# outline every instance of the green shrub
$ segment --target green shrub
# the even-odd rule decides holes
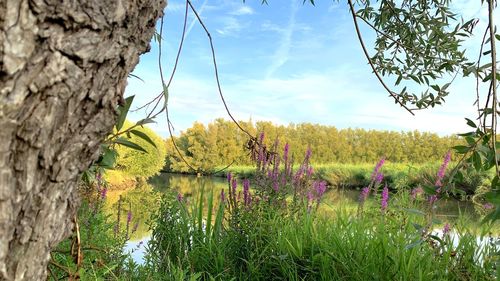
[[[137,144],[146,150],[147,153],[121,145],[117,145],[116,149],[118,153],[117,165],[117,169],[131,176],[148,178],[159,173],[165,164],[166,154],[166,148],[164,140],[158,135],[150,129],[146,127],[137,126],[135,129],[147,135],[156,145],[155,147],[144,139],[131,134],[125,137],[129,137],[130,141]],[[132,122],[126,121],[124,127],[125,128],[132,126]]]

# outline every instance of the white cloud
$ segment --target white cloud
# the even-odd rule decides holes
[[[235,36],[246,26],[248,26],[246,24],[242,24],[239,20],[234,17],[224,17],[219,20],[222,22],[222,28],[216,29],[217,33],[218,33],[223,36]]]
[[[253,9],[251,7],[247,6],[242,6],[237,9],[229,13],[232,15],[238,16],[245,15],[251,15],[255,13]]]
[[[295,21],[296,23],[295,17],[298,9],[298,5],[297,1],[293,0],[294,1],[290,1],[291,7],[288,25],[284,30],[279,46],[276,50],[274,54],[273,59],[270,65],[267,70],[267,78],[273,75],[275,71],[279,69],[283,65],[287,62],[289,54],[291,44],[292,40],[292,36],[295,28]]]

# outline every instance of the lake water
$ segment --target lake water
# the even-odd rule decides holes
[[[225,178],[217,177],[198,177],[189,175],[167,174],[162,174],[149,180],[147,184],[143,184],[135,189],[125,190],[109,191],[106,206],[108,212],[112,215],[116,215],[118,198],[122,198],[124,204],[122,204],[122,222],[126,221],[126,215],[129,209],[132,213],[132,225],[137,224],[137,230],[131,235],[131,239],[126,246],[126,251],[130,251],[135,261],[141,264],[144,254],[144,250],[150,235],[149,228],[147,222],[150,216],[156,209],[156,200],[161,193],[167,190],[175,190],[183,195],[188,201],[195,196],[197,196],[202,188],[206,191],[213,190],[214,194],[220,194],[220,190],[228,188],[227,182]],[[446,221],[453,221],[460,213],[466,215],[473,221],[478,220],[479,216],[474,209],[473,203],[450,200],[440,200],[436,212],[436,217],[441,220]],[[322,200],[327,206],[356,206],[359,198],[359,190],[330,189],[325,194]]]

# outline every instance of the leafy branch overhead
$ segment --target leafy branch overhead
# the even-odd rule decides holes
[[[427,88],[418,95],[410,91],[406,85],[398,93],[399,102],[415,105],[417,109],[432,107],[443,103],[448,93],[449,82],[442,85],[437,84],[436,80],[445,79],[449,73],[452,81],[457,73],[466,69],[471,65],[465,56],[465,51],[461,49],[461,44],[465,38],[470,37],[478,20],[472,19],[464,22],[454,13],[449,9],[449,0],[421,1],[398,1],[386,0],[373,3],[368,0],[355,2],[361,7],[356,11],[356,17],[363,21],[376,32],[375,48],[375,54],[369,58],[371,63],[375,66],[375,71],[384,76],[396,76],[395,86],[400,85],[403,81],[415,83]]]

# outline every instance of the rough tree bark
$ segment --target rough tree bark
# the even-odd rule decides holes
[[[155,28],[155,24],[165,5],[164,0],[0,0],[0,221],[0,280],[42,280],[46,278],[46,269],[51,248],[68,235],[74,226],[72,220],[77,204],[76,184],[80,174],[98,155],[98,148],[106,134],[110,132],[115,120],[115,109],[124,91],[127,75],[138,62],[139,55],[147,51]]]

